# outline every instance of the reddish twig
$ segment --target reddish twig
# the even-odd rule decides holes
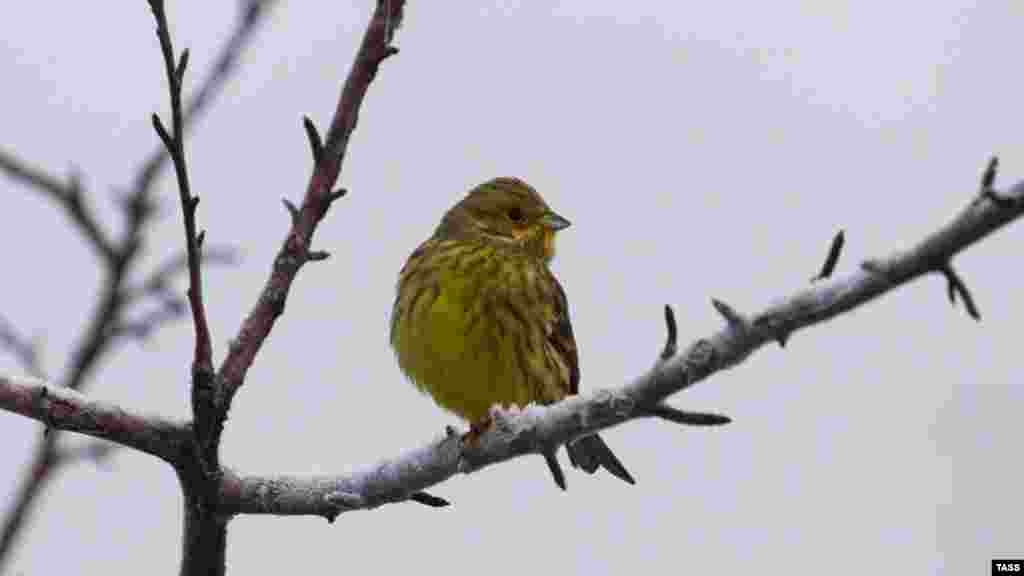
[[[203,303],[200,259],[199,255],[203,235],[196,230],[195,215],[200,198],[192,194],[187,168],[184,147],[184,132],[181,96],[183,80],[190,54],[186,48],[176,62],[167,24],[163,0],[148,0],[157,23],[157,32],[169,85],[173,133],[168,133],[158,115],[154,114],[152,118],[154,127],[168,152],[174,166],[183,212],[189,280],[188,296],[195,330],[195,349],[193,361],[193,376],[200,373],[212,374],[212,350],[210,333]]]
[[[40,381],[21,380],[0,376],[0,406],[15,413],[43,422],[51,422],[62,430],[82,433],[97,438],[108,440],[158,457],[169,462],[175,462],[186,448],[190,436],[186,423],[167,420],[160,417],[135,414],[103,401],[92,399],[65,387],[48,385]],[[48,465],[54,463],[53,459],[65,453],[51,451],[47,461]]]
[[[225,521],[216,511],[217,489],[221,473],[218,451],[224,422],[232,400],[275,320],[281,314],[289,288],[301,266],[309,261],[326,259],[327,253],[309,249],[313,233],[332,202],[343,195],[345,191],[330,191],[338,177],[349,138],[357,122],[358,110],[381,61],[398,51],[389,46],[394,29],[400,21],[404,2],[385,0],[379,2],[342,93],[336,113],[301,207],[293,212],[292,227],[276,260],[272,274],[255,308],[246,319],[216,377],[212,369],[210,338],[202,297],[198,260],[203,234],[196,234],[195,211],[199,199],[191,194],[185,162],[180,105],[181,82],[188,60],[188,51],[175,61],[162,0],[148,0],[155,19],[171,95],[172,134],[155,115],[152,123],[174,162],[183,210],[190,280],[189,297],[196,332],[192,392],[196,447],[195,461],[178,466],[186,499],[183,570],[188,573],[222,573],[226,540]],[[312,142],[319,139],[311,122],[306,122],[307,134]]]
[[[34,169],[8,153],[0,151],[0,170],[13,179],[23,181],[30,188],[46,194],[65,210],[71,220],[88,240],[90,245],[106,263],[113,262],[117,257],[116,249],[106,233],[101,227],[92,207],[85,198],[79,177],[73,173],[65,183],[44,172]]]
[[[77,178],[72,176],[66,184],[40,171],[28,168],[26,164],[0,151],[0,171],[48,195],[62,206],[93,247],[100,253],[106,269],[106,277],[91,318],[81,337],[62,380],[63,385],[72,390],[80,390],[89,379],[100,358],[111,349],[112,340],[125,333],[114,329],[122,325],[124,308],[132,299],[123,288],[129,271],[134,266],[144,230],[154,212],[152,197],[153,185],[168,157],[162,145],[153,151],[136,172],[130,191],[120,202],[126,217],[126,224],[120,238],[114,243],[98,223]],[[246,0],[237,26],[219,51],[214,66],[185,107],[182,122],[183,130],[201,116],[235,70],[240,54],[275,0]],[[34,448],[24,476],[0,527],[0,572],[13,547],[13,543],[55,467],[57,433],[45,435]]]
[[[0,316],[0,349],[7,349],[18,361],[27,373],[37,378],[46,378],[45,372],[39,354],[39,347],[38,343],[20,335],[11,323],[4,318]]]
[[[218,371],[225,408],[229,407],[232,398],[244,381],[247,372],[282,311],[292,283],[302,265],[311,259],[310,244],[315,231],[332,202],[343,195],[344,191],[332,192],[340,173],[349,139],[357,123],[360,106],[381,62],[398,51],[390,43],[401,19],[405,2],[401,0],[379,0],[364,36],[352,68],[344,84],[326,140],[321,149],[320,140],[311,121],[304,122],[307,136],[318,159],[301,205],[295,212],[290,230],[275,260],[272,272],[256,304],[244,321]]]

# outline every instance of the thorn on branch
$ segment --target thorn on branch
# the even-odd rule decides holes
[[[173,140],[163,124],[162,121],[158,115],[154,113],[152,116],[152,124],[160,139],[169,152],[173,149]]]
[[[323,144],[322,139],[313,121],[307,116],[303,116],[303,124],[309,143],[314,161],[314,165],[319,165],[323,155]]]
[[[747,325],[746,321],[730,306],[722,301],[712,298],[712,303],[715,308],[724,318],[730,327],[741,330],[746,329]]]
[[[780,348],[784,349],[788,342],[790,336],[790,332],[779,331],[775,341],[779,344]]]
[[[727,424],[733,421],[728,416],[710,413],[682,411],[664,403],[660,403],[652,406],[638,405],[635,410],[639,415],[647,417],[654,417],[678,424],[692,426],[717,426]]]
[[[816,276],[811,278],[811,282],[823,279],[829,278],[833,272],[839,259],[844,242],[844,231],[840,230],[834,237],[831,244],[827,257],[820,271]]]
[[[970,317],[977,321],[981,320],[980,313],[975,303],[972,295],[969,289],[957,273],[950,263],[946,263],[938,269],[945,277],[947,281],[947,293],[951,304],[955,307],[957,295],[962,300],[967,311]]]
[[[382,62],[387,59],[398,54],[399,54],[399,48],[392,46],[386,46],[381,59]]]
[[[293,226],[298,222],[299,218],[299,210],[291,201],[286,198],[282,198],[282,202],[289,213],[290,214],[291,222]]]
[[[307,254],[307,259],[310,261],[322,261],[327,259],[330,257],[330,253],[326,251],[309,251]]]
[[[450,502],[442,498],[434,496],[425,492],[415,492],[409,496],[409,500],[434,508],[440,508],[449,506]]]
[[[997,156],[992,156],[989,161],[983,174],[981,180],[979,193],[980,197],[985,198],[991,201],[997,206],[1001,208],[1012,208],[1015,204],[1015,200],[1011,198],[1007,198],[997,194],[993,187],[998,171],[999,160]]]
[[[997,156],[993,155],[990,159],[983,174],[981,181],[981,192],[992,189],[997,175],[999,161]]]
[[[175,77],[179,87],[181,86],[183,78],[189,59],[189,51],[186,47],[182,52],[178,63],[175,70]]]
[[[329,194],[327,198],[328,204],[332,203],[346,195],[348,192],[346,188],[341,188],[334,191]]]
[[[196,236],[195,240],[197,249],[201,249],[205,239],[206,230],[201,230]]]
[[[567,491],[567,486],[566,479],[563,471],[558,461],[554,450],[545,450],[542,454],[552,475],[554,481],[562,491]]]
[[[677,353],[678,347],[677,338],[678,334],[677,329],[677,324],[674,316],[674,312],[670,305],[664,305],[664,313],[667,331],[667,336],[666,341],[660,356],[661,360],[665,361],[671,358]]]

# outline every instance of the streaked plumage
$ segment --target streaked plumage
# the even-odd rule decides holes
[[[495,404],[524,406],[532,402],[551,403],[578,392],[579,378],[578,358],[564,290],[547,267],[554,254],[554,234],[570,224],[552,211],[532,187],[515,178],[498,178],[478,186],[446,213],[433,235],[412,253],[401,272],[391,322],[391,342],[402,369],[420,390],[432,396],[439,405],[470,422],[477,431],[487,425],[489,407]],[[597,435],[580,439],[568,447],[571,463],[591,473],[601,466],[632,484],[633,479]]]

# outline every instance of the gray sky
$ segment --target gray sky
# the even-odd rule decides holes
[[[369,95],[340,181],[352,194],[335,205],[314,241],[334,258],[302,270],[286,310],[235,402],[225,437],[224,461],[239,472],[341,473],[427,441],[454,421],[402,379],[386,340],[397,269],[450,205],[473,184],[500,174],[524,177],[575,225],[562,235],[554,268],[569,293],[586,389],[615,386],[650,366],[664,338],[661,305],[674,304],[684,342],[708,335],[720,325],[711,296],[750,312],[799,287],[816,271],[837,228],[847,229],[841,271],[917,241],[970,200],[989,154],[1001,155],[1004,184],[1024,175],[1019,51],[1013,41],[1024,24],[1024,3],[1005,1],[807,1],[688,3],[584,1],[568,2],[411,2],[398,40],[402,53],[385,64]],[[1019,332],[1024,276],[1018,273],[1024,225],[1016,224],[955,261],[979,300],[983,324],[948,306],[943,280],[928,278],[835,321],[795,335],[785,352],[769,346],[741,365],[673,398],[677,406],[728,413],[736,422],[720,430],[683,430],[652,422],[634,422],[604,434],[640,484],[569,471],[569,492],[558,492],[539,457],[517,460],[433,489],[455,505],[439,512],[408,503],[342,517],[333,526],[314,518],[241,517],[230,524],[228,562],[232,574],[322,571],[358,567],[386,573],[429,569],[454,574],[662,572],[766,573],[985,573],[991,556],[1020,556],[1021,406]],[[208,272],[206,291],[218,359],[257,295],[288,222],[279,198],[300,199],[311,166],[301,114],[325,127],[373,3],[290,2],[280,6],[244,60],[244,68],[187,144],[207,242],[235,244],[245,251],[240,267]],[[168,108],[157,45],[147,4],[140,0],[103,11],[88,3],[22,3],[0,20],[0,77],[5,87],[0,146],[58,174],[77,166],[106,217],[116,223],[110,191],[127,185],[136,165],[157,143],[147,115]],[[122,450],[105,471],[83,464],[58,475],[18,550],[12,573],[177,573],[181,499],[173,471],[154,459]],[[0,288],[0,312],[45,343],[48,366],[57,373],[88,313],[97,279],[95,262],[55,207],[4,179],[1,238],[7,275]],[[135,409],[185,417],[192,328],[183,322],[142,345],[129,344],[104,364],[89,393]],[[171,4],[175,46],[191,48],[190,79],[198,78],[234,21],[234,2]],[[6,507],[40,425],[0,413],[0,499]],[[183,246],[175,187],[169,177],[160,186],[166,215],[147,250],[153,262]],[[0,372],[17,370],[11,358],[0,355]]]

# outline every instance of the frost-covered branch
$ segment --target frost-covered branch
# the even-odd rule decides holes
[[[133,177],[130,187],[119,194],[118,203],[125,219],[120,234],[105,231],[75,170],[66,179],[53,176],[6,151],[0,150],[0,173],[42,194],[64,210],[89,246],[99,254],[104,278],[89,320],[78,338],[66,371],[57,381],[70,390],[82,390],[94,375],[101,360],[111,352],[119,341],[144,338],[179,315],[173,299],[157,288],[135,291],[127,285],[140,266],[141,246],[145,243],[155,211],[155,182],[170,156],[159,146],[145,160]],[[11,554],[16,540],[58,463],[73,462],[75,458],[66,458],[57,445],[58,433],[42,435],[32,450],[23,476],[0,521],[0,573]],[[236,70],[240,56],[276,0],[245,0],[241,3],[238,24],[218,53],[212,68],[185,105],[181,125],[185,131],[208,109]],[[165,306],[141,315],[129,316],[129,304],[156,296]],[[25,361],[25,351],[34,352],[18,345],[20,340],[0,337],[0,346],[5,346]],[[29,370],[38,374],[42,368],[29,366]],[[16,332],[7,332],[7,336],[16,336]]]
[[[229,514],[321,515],[331,520],[344,511],[372,508],[405,499],[409,495],[435,485],[459,473],[470,472],[526,454],[537,454],[578,437],[640,417],[659,416],[657,408],[665,399],[716,372],[737,365],[767,342],[783,342],[798,329],[827,321],[915,279],[933,272],[949,277],[953,256],[1024,213],[1024,181],[1003,194],[994,192],[987,172],[981,193],[950,222],[914,246],[881,259],[866,262],[857,271],[786,296],[753,316],[743,315],[720,301],[713,302],[726,321],[724,328],[676,353],[672,316],[668,313],[669,341],[651,369],[616,390],[601,390],[569,398],[551,406],[530,406],[520,411],[494,411],[495,428],[480,437],[479,446],[468,448],[454,431],[421,447],[366,468],[349,476],[289,477],[224,476],[222,491],[222,512]]]
[[[480,437],[477,445],[468,447],[454,429],[424,445],[346,476],[292,477],[245,476],[224,469],[218,497],[218,512],[226,518],[238,514],[317,515],[333,520],[339,513],[412,499],[425,504],[440,504],[421,492],[457,474],[470,472],[527,454],[538,454],[583,435],[645,417],[669,418],[661,408],[665,399],[718,371],[737,365],[766,343],[783,342],[795,331],[834,318],[899,286],[933,272],[949,278],[953,256],[1024,214],[1024,181],[1002,194],[986,187],[953,220],[912,247],[866,263],[853,272],[784,297],[755,315],[746,316],[717,300],[713,302],[726,321],[721,330],[678,351],[671,314],[667,315],[669,339],[649,370],[616,390],[600,390],[569,398],[549,406],[530,406],[522,410],[494,411],[495,427]],[[135,415],[113,406],[90,401],[76,392],[28,381],[0,377],[0,408],[43,421],[53,428],[81,432],[123,444],[156,455],[177,465],[196,456],[186,448],[190,431],[186,424]],[[723,421],[718,417],[677,412],[689,424],[717,424]],[[967,291],[965,281],[958,276],[959,291]]]
[[[34,379],[9,377],[0,375],[0,409],[16,413],[46,424],[48,428],[85,434],[106,440],[150,454],[172,463],[179,461],[184,446],[190,444],[191,432],[186,423],[168,420],[158,416],[146,416],[130,412],[110,403],[92,399],[67,387],[56,386]]]

